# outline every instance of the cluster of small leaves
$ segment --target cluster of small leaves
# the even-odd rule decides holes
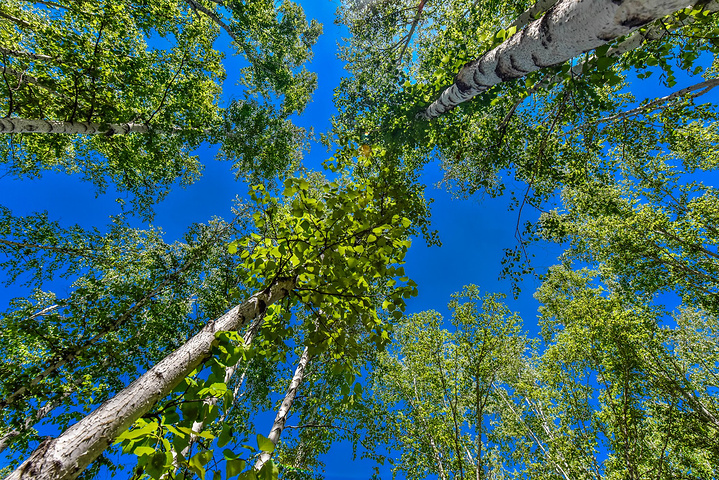
[[[231,244],[232,251],[242,246],[241,255],[246,266],[250,285],[263,286],[277,278],[296,278],[294,299],[308,311],[319,317],[319,328],[307,328],[313,355],[334,347],[351,351],[356,340],[347,333],[353,324],[362,324],[379,347],[390,339],[385,325],[376,312],[378,304],[392,312],[393,318],[400,318],[406,299],[416,293],[416,284],[407,278],[401,265],[409,244],[410,220],[401,216],[392,192],[383,191],[369,180],[347,183],[325,182],[318,192],[310,189],[310,183],[304,179],[290,179],[285,182],[284,196],[289,200],[283,208],[260,185],[251,193],[257,202],[265,206],[264,211],[255,215],[255,224],[265,235],[253,234],[241,243]],[[291,315],[289,311],[284,313],[287,321]]]
[[[228,372],[257,359],[270,365],[284,363],[289,344],[298,331],[304,332],[300,338],[309,348],[311,356],[322,362],[324,372],[320,375],[337,387],[337,404],[348,409],[362,400],[362,385],[355,383],[367,345],[381,348],[389,342],[390,325],[385,320],[401,318],[406,299],[416,293],[416,285],[404,275],[401,265],[409,244],[410,221],[400,215],[400,205],[378,179],[359,181],[313,182],[300,178],[291,178],[284,183],[285,204],[281,204],[261,186],[255,187],[250,195],[263,208],[253,216],[257,233],[231,243],[228,250],[242,259],[246,287],[251,291],[261,290],[279,278],[293,278],[295,286],[287,302],[270,307],[264,314],[258,336],[247,346],[240,332],[220,332],[212,356],[204,362],[205,369],[190,376],[175,390],[175,394],[118,439],[128,452],[134,452],[139,458],[139,474],[159,478],[165,475],[193,475],[202,478],[211,470],[220,476],[220,463],[225,462],[226,476],[239,474],[241,478],[264,478],[277,468],[270,463],[257,473],[251,468],[243,471],[248,461],[225,449],[221,459],[216,452],[249,433],[243,425],[239,429],[228,419],[236,399],[228,384]],[[155,427],[146,426],[147,418],[156,418]],[[260,435],[260,449],[269,453],[268,448]]]
[[[266,94],[273,91],[282,96],[282,111],[284,115],[301,112],[309,102],[312,93],[316,87],[316,74],[309,72],[302,65],[311,59],[312,55],[311,49],[322,32],[322,25],[315,20],[307,21],[301,7],[292,1],[286,0],[279,2],[268,0],[256,0],[245,5],[237,2],[229,2],[227,6],[237,20],[229,25],[231,30],[238,28],[236,40],[240,51],[244,52],[251,65],[242,70],[244,76],[243,83],[255,91]]]
[[[219,160],[231,161],[237,177],[245,179],[249,184],[270,183],[275,179],[281,179],[298,167],[304,151],[308,149],[308,132],[296,126],[284,116],[269,106],[261,106],[254,100],[232,102],[223,112],[223,124],[217,135],[217,140],[221,145],[218,155]]]

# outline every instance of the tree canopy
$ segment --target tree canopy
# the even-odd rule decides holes
[[[345,0],[336,6],[337,54],[347,72],[335,87],[330,129],[315,137],[306,113],[323,74],[322,64],[310,64],[324,27],[291,0],[9,0],[0,5],[0,150],[8,182],[58,173],[92,183],[98,196],[120,194],[121,212],[101,225],[81,225],[58,209],[21,215],[0,204],[0,264],[11,299],[0,316],[0,469],[5,479],[126,477],[136,479],[332,479],[328,454],[339,444],[351,445],[353,458],[371,462],[368,478],[677,479],[719,477],[719,218],[717,106],[709,102],[717,78],[719,4],[712,0],[553,0],[527,1]],[[515,240],[482,265],[502,279],[502,292],[461,284],[445,306],[420,304],[424,289],[405,272],[417,242],[441,249],[443,233],[432,222],[448,212],[433,208],[425,171],[434,163],[442,168],[441,186],[463,202],[507,197]],[[180,238],[170,239],[152,219],[171,191],[198,182],[212,157],[230,162],[239,193],[230,214],[192,224]],[[517,298],[535,284],[537,311],[520,313]],[[310,143],[329,149],[320,167],[305,158]],[[535,261],[534,254],[549,247],[561,253],[551,266]],[[454,285],[448,270],[437,280]]]

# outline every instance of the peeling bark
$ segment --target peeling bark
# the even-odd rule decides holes
[[[34,479],[61,480],[75,478],[108,447],[117,436],[131,426],[133,422],[151,409],[155,403],[164,397],[209,356],[217,332],[238,330],[246,326],[250,321],[263,313],[268,306],[286,297],[294,287],[294,281],[290,279],[278,279],[268,288],[255,294],[243,303],[235,307],[218,319],[211,322],[184,345],[166,357],[143,375],[80,421],[69,428],[58,437],[38,448],[24,463],[8,476],[5,480]]]
[[[431,119],[439,116],[499,83],[522,77],[529,73],[542,68],[559,64],[611,41],[655,20],[670,14],[691,4],[689,0],[626,0],[622,1],[600,0],[561,0],[540,19],[529,24],[526,28],[483,56],[465,65],[458,74],[453,85],[446,89],[436,101],[420,114],[420,118]]]

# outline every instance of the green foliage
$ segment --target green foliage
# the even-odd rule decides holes
[[[316,85],[315,77],[301,66],[311,58],[311,49],[321,31],[321,24],[306,21],[302,9],[294,3],[257,0],[244,4],[233,2],[225,11],[231,15],[229,27],[213,10],[223,3],[218,1],[208,8],[193,0],[157,0],[137,2],[101,1],[59,1],[50,5],[14,0],[3,3],[0,19],[0,54],[4,72],[0,84],[1,108],[7,117],[110,124],[137,123],[150,127],[148,134],[104,135],[3,135],[0,147],[8,172],[18,176],[40,176],[44,170],[79,173],[103,194],[109,186],[132,194],[133,208],[150,219],[152,215],[151,205],[164,197],[173,184],[188,185],[200,176],[201,164],[194,152],[205,140],[223,145],[222,157],[233,159],[239,175],[255,180],[272,177],[294,167],[302,151],[303,133],[287,120],[287,116],[303,109]],[[219,28],[229,29],[235,40],[234,47],[250,61],[240,76],[249,96],[263,96],[271,102],[277,94],[283,97],[279,115],[255,100],[224,108],[220,106],[221,84],[225,77],[222,61],[225,54],[215,49]],[[241,119],[235,112],[248,110],[252,111]],[[277,132],[276,138],[264,131],[268,128]]]
[[[11,445],[15,452],[25,452],[38,437],[33,425],[40,419],[61,429],[83,416],[84,411],[124,387],[123,377],[134,377],[183,343],[187,335],[229,308],[228,283],[237,285],[235,258],[227,254],[225,246],[229,239],[242,233],[247,213],[240,210],[233,222],[214,221],[207,225],[192,225],[183,242],[166,244],[159,230],[136,230],[117,217],[106,233],[84,230],[79,227],[63,228],[44,214],[18,218],[3,210],[1,247],[5,258],[6,283],[24,280],[32,289],[26,298],[13,298],[1,321],[3,367],[0,371],[3,449]],[[52,280],[55,286],[66,284],[66,295],[54,293],[43,285]]]
[[[372,395],[377,399],[373,409],[358,422],[367,424],[370,449],[386,444],[390,452],[397,451],[400,457],[393,461],[393,471],[413,478],[440,477],[484,477],[499,473],[501,440],[493,434],[498,417],[505,408],[503,401],[505,390],[519,371],[528,341],[521,333],[521,320],[501,302],[502,297],[496,294],[481,296],[477,286],[468,286],[450,302],[452,330],[445,330],[442,316],[433,311],[423,312],[404,319],[397,329],[396,342],[389,352],[381,357],[373,374]],[[379,455],[371,451],[367,455],[380,459]]]
[[[381,177],[361,181],[313,182],[303,178],[292,178],[285,181],[284,204],[270,196],[263,186],[255,187],[250,196],[262,208],[253,215],[256,232],[229,244],[228,251],[241,258],[245,287],[250,291],[262,290],[279,278],[293,278],[295,286],[286,301],[265,310],[257,339],[248,344],[240,332],[222,332],[218,334],[212,357],[206,360],[202,368],[186,379],[162,405],[136,423],[131,430],[117,439],[127,453],[138,455],[138,466],[154,479],[171,471],[205,478],[210,470],[217,471],[224,460],[224,470],[245,478],[277,478],[278,466],[270,462],[255,472],[251,467],[253,459],[238,454],[237,447],[247,447],[246,440],[252,432],[250,425],[234,421],[231,411],[238,400],[236,387],[230,388],[228,374],[244,363],[247,373],[253,362],[273,366],[284,361],[289,342],[296,338],[308,346],[311,357],[324,360],[322,378],[335,377],[340,387],[336,403],[346,409],[362,401],[362,387],[355,383],[367,348],[381,349],[389,342],[392,319],[401,318],[406,299],[416,293],[416,285],[405,276],[401,265],[409,244],[407,237],[412,230],[410,221],[400,214],[404,212]],[[276,446],[263,435],[256,435],[257,451],[273,453]],[[159,454],[149,454],[148,446],[171,460],[163,463]],[[270,376],[260,370],[258,380],[266,384]],[[156,459],[157,464],[152,471],[146,462]]]
[[[321,312],[321,328],[308,328],[312,354],[335,348],[351,353],[355,340],[348,333],[354,323],[362,324],[379,347],[390,339],[383,322],[374,312],[373,298],[382,298],[382,308],[389,309],[396,320],[405,306],[405,300],[416,293],[416,285],[404,275],[403,258],[409,246],[410,221],[402,217],[397,202],[379,179],[352,182],[342,186],[336,182],[325,182],[318,191],[312,191],[306,179],[289,179],[285,184],[284,196],[289,199],[283,210],[263,187],[256,187],[251,195],[265,210],[255,215],[255,224],[265,235],[254,234],[244,241],[241,255],[247,269],[248,285],[259,287],[276,278],[296,278],[296,301],[310,312]]]
[[[617,56],[625,38],[572,61],[500,85],[431,123],[416,117],[453,79],[459,68],[515,35],[517,28],[500,28],[529,6],[525,1],[377,1],[341,7],[340,15],[352,36],[340,50],[352,75],[343,79],[334,96],[339,110],[324,141],[336,154],[324,164],[337,178],[331,182],[316,174],[286,178],[299,165],[309,134],[288,119],[305,108],[317,79],[303,67],[322,28],[291,1],[154,0],[34,2],[7,0],[0,8],[1,107],[9,117],[149,125],[151,133],[80,138],[45,135],[6,135],[0,145],[10,174],[37,176],[47,169],[81,174],[99,188],[132,192],[137,210],[146,215],[173,183],[190,184],[202,170],[193,152],[203,141],[221,146],[217,157],[231,161],[239,176],[257,184],[250,194],[253,204],[232,221],[193,227],[184,241],[166,245],[159,231],[132,229],[119,217],[105,232],[62,226],[45,213],[19,218],[0,206],[0,248],[6,284],[22,282],[34,291],[13,303],[0,322],[2,444],[24,454],[38,437],[33,425],[60,406],[49,422],[62,429],[238,301],[286,279],[294,284],[283,301],[261,311],[246,332],[218,332],[210,356],[170,394],[114,441],[119,449],[138,458],[133,478],[315,479],[332,441],[348,440],[364,446],[366,455],[411,478],[714,478],[719,475],[718,328],[719,192],[696,179],[716,170],[719,157],[714,106],[693,104],[697,94],[627,109],[636,102],[623,83],[629,74],[644,79],[656,72],[667,87],[675,85],[678,71],[712,77],[718,67],[702,68],[703,55],[717,53],[717,17],[702,3],[641,29],[641,46]],[[452,298],[448,323],[433,310],[405,317],[406,301],[418,291],[402,268],[413,234],[438,245],[418,179],[425,162],[441,161],[447,186],[460,196],[512,193],[519,218],[527,205],[545,209],[539,221],[518,222],[519,246],[508,246],[504,265],[518,292],[522,276],[533,271],[524,243],[550,240],[567,246],[560,265],[549,269],[538,292],[543,343],[529,340],[501,296],[469,286]],[[286,371],[305,347],[311,356],[292,415],[298,423],[275,446],[254,423],[255,412],[272,409],[286,388]],[[246,99],[219,106],[223,56],[214,46],[222,29],[249,64],[240,71]],[[73,282],[65,298],[48,290],[48,281]],[[664,294],[677,294],[681,305],[666,309]],[[275,457],[257,470],[253,465],[263,452]],[[85,475],[95,475],[109,461],[102,457]]]

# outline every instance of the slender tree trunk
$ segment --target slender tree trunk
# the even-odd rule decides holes
[[[417,417],[422,427],[428,435],[429,442],[435,458],[436,463],[438,467],[440,480],[447,480],[447,478],[440,453],[428,424],[426,422],[420,409],[420,398],[418,392],[416,378],[413,379],[415,398],[415,403],[414,407],[417,411],[418,415]]]
[[[245,345],[250,345],[253,341],[262,323],[263,317],[260,314],[250,326],[243,339]],[[228,384],[234,375],[240,362],[225,369],[224,383]],[[180,453],[186,458],[190,458],[189,454],[193,444],[197,441],[198,435],[192,433],[188,446]],[[201,433],[205,428],[205,419],[193,422],[192,429],[193,432]],[[205,404],[214,406],[219,402],[219,397],[211,396],[202,401]],[[243,373],[238,384],[233,393],[235,394],[239,388],[244,382],[245,374]],[[223,418],[226,413],[225,411]]]
[[[1,54],[18,58],[26,58],[32,60],[47,61],[51,61],[55,59],[50,56],[41,54],[37,54],[20,50],[17,50],[0,47],[0,54]]]
[[[526,423],[522,417],[522,414],[515,409],[512,401],[508,398],[506,393],[499,387],[493,384],[491,385],[499,391],[499,396],[505,405],[512,413],[514,417],[527,431],[527,432],[542,452],[543,456],[551,463],[555,471],[559,474],[566,480],[570,480],[568,473],[570,470],[565,460],[563,462],[565,467],[567,467],[566,471],[558,461],[554,459],[552,453],[547,449],[542,441],[532,428]]]
[[[90,122],[68,121],[60,121],[16,118],[13,117],[9,118],[0,118],[0,133],[35,133],[74,134],[97,135],[110,135],[136,133],[146,133],[151,130],[147,125],[136,123],[106,124],[102,124]]]
[[[484,404],[481,402],[480,381],[479,372],[475,376],[475,390],[476,412],[476,424],[477,428],[476,447],[476,480],[481,480],[483,476],[482,453],[482,437],[483,415],[483,408]]]
[[[457,415],[456,404],[457,398],[455,393],[448,389],[445,380],[445,374],[443,370],[442,363],[443,359],[437,350],[435,354],[438,367],[440,371],[440,375],[439,375],[443,392],[443,398],[445,393],[447,394],[455,434],[453,439],[458,463],[460,480],[464,480],[462,456],[460,445],[461,437]],[[456,385],[456,365],[455,367],[455,387]],[[454,395],[455,402],[451,401]]]
[[[68,429],[55,439],[38,447],[24,463],[8,476],[5,480],[32,479],[63,480],[75,478],[108,447],[114,438],[131,426],[133,422],[151,409],[155,403],[164,397],[209,356],[217,332],[238,330],[246,326],[252,319],[265,312],[268,306],[286,297],[294,287],[293,279],[278,279],[266,289],[257,293],[218,319],[211,322],[184,345],[166,357],[143,375],[80,421]]]
[[[267,438],[276,446],[280,438],[292,405],[304,376],[305,370],[310,358],[309,351],[306,346],[297,365],[296,369],[285,396],[276,415],[273,425]],[[255,469],[258,470],[270,459],[272,455],[266,452],[262,452],[255,464]]]
[[[714,78],[696,84],[674,92],[666,96],[658,98],[632,109],[609,116],[596,119],[571,129],[566,133],[570,133],[582,127],[589,126],[601,123],[609,123],[620,119],[645,113],[657,109],[661,109],[671,105],[670,101],[680,98],[687,98],[694,99],[709,92],[719,84],[719,79]],[[716,253],[707,250],[698,245],[693,245],[692,248],[696,248],[708,255],[716,258],[719,257]],[[655,233],[670,236],[668,232],[655,230]],[[678,240],[676,237],[672,236],[674,240]]]
[[[685,0],[561,0],[540,19],[529,24],[526,28],[483,56],[465,65],[458,74],[453,85],[446,89],[420,116],[426,120],[438,117],[458,105],[502,82],[522,77],[541,68],[559,64],[587,51],[594,49],[614,39],[627,34],[640,27],[685,7],[692,2]]]
[[[412,22],[411,27],[409,32],[406,36],[406,40],[397,61],[398,64],[401,64],[402,60],[407,49],[411,41],[411,39],[419,22],[426,0],[421,0],[417,8],[417,12]]]

